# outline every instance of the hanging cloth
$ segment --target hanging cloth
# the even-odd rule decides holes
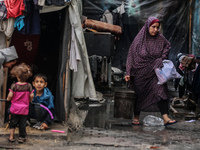
[[[15,18],[8,18],[10,19],[2,20],[1,19],[0,26],[0,32],[4,32],[4,33],[7,37],[11,37],[13,33],[14,29],[14,26]]]
[[[71,70],[74,70],[74,72],[77,72],[77,66],[79,61],[81,61],[81,59],[78,48],[76,39],[75,37],[74,28],[72,25],[72,31],[71,38],[72,36],[71,44],[70,53],[69,66]]]
[[[14,18],[15,18],[23,14],[23,12],[25,9],[25,5],[23,1],[24,0],[5,0],[5,4],[7,9],[7,18],[13,17]]]
[[[6,19],[7,15],[7,11],[6,6],[4,2],[5,1],[0,1],[0,20],[2,20]]]
[[[113,17],[112,13],[108,10],[106,10],[103,15],[102,21],[108,23],[113,24]]]

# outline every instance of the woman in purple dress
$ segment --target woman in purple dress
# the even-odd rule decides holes
[[[156,17],[149,17],[144,25],[133,41],[130,47],[129,52],[127,57],[126,72],[125,81],[129,81],[132,75],[132,81],[135,91],[137,95],[137,98],[134,109],[134,116],[132,122],[133,125],[136,125],[140,123],[139,120],[140,111],[141,111],[150,106],[157,103],[164,121],[164,125],[168,125],[176,123],[178,121],[173,120],[168,117],[168,101],[167,88],[167,84],[161,85],[157,84],[158,80],[156,75],[154,69],[163,67],[162,61],[168,58],[169,51],[171,47],[169,41],[159,32],[160,22]]]

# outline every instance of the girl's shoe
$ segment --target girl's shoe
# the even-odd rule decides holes
[[[16,141],[13,137],[13,139],[8,138],[8,141],[11,142],[15,142]]]
[[[19,143],[23,143],[27,140],[25,138],[19,137],[18,141]]]

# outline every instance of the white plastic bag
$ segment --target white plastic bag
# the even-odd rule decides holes
[[[146,116],[143,120],[143,124],[146,126],[163,126],[164,124],[163,118],[162,120],[161,118],[151,115]]]
[[[165,83],[169,80],[177,78],[181,78],[181,75],[177,72],[175,67],[172,61],[170,60],[163,60],[163,67],[161,69],[157,68],[156,67],[155,72],[157,76],[158,80],[158,84],[162,84],[161,85]]]

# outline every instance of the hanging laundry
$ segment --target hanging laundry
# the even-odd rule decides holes
[[[121,15],[125,13],[125,6],[123,1],[122,4],[122,5],[117,8],[117,12]]]
[[[34,4],[36,9],[38,9],[42,10],[43,6],[45,6],[45,0],[33,0]]]
[[[5,4],[7,9],[7,18],[13,17],[14,18],[19,17],[17,16],[23,15],[23,11],[25,10],[25,5],[23,1],[24,0],[5,0]]]
[[[112,13],[108,10],[106,10],[103,15],[102,18],[103,16],[102,21],[108,23],[113,24],[113,17]]]
[[[24,25],[24,20],[25,16],[21,15],[23,16],[19,16],[15,19],[14,28],[17,28],[19,32],[22,28],[23,28],[25,24]]]
[[[24,24],[25,24],[24,28],[22,28],[19,32],[23,34],[30,35],[37,35],[41,33],[40,26],[40,20],[39,9],[35,9],[35,6],[32,0],[26,0],[26,9],[27,9],[24,20]]]
[[[104,56],[102,60],[102,64],[101,73],[101,82],[107,82],[108,76],[107,77],[108,73],[108,68],[107,57]]]
[[[4,2],[5,1],[0,1],[0,20],[2,20],[6,19],[7,15],[7,11],[6,6]]]
[[[91,71],[94,81],[97,77],[98,71],[98,68],[101,68],[99,64],[102,63],[102,56],[94,55],[90,56],[89,55],[89,59]]]
[[[70,56],[69,62],[69,66],[72,71],[73,69],[75,73],[76,72],[78,71],[77,66],[79,61],[81,61],[81,57],[80,56],[78,47],[77,43],[74,29],[73,24],[72,26],[72,30],[71,39],[72,37],[71,41]]]
[[[0,32],[3,32],[7,37],[11,37],[12,35],[14,30],[14,26],[15,18],[8,18],[10,19],[2,20],[1,19],[0,26]]]

